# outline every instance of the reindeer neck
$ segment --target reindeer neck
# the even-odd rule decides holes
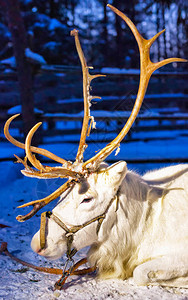
[[[115,276],[121,278],[126,278],[131,275],[136,259],[131,260],[131,258],[136,258],[137,246],[141,237],[141,233],[144,228],[144,221],[146,217],[148,208],[147,199],[147,194],[149,187],[142,179],[139,175],[131,172],[128,172],[119,189],[117,194],[118,198],[118,205],[116,208],[115,201],[111,206],[101,227],[99,235],[99,242],[91,246],[88,257],[92,264],[96,263],[96,264],[106,279]]]

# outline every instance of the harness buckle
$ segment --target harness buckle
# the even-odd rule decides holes
[[[73,233],[72,232],[68,232],[65,234],[66,238],[69,238],[73,236]]]

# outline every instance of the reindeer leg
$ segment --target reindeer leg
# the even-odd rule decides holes
[[[157,258],[142,264],[136,267],[133,273],[133,277],[136,284],[141,285],[157,285],[164,286],[183,287],[188,288],[188,254],[183,253],[179,253],[175,255],[164,256]]]

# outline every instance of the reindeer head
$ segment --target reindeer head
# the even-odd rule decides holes
[[[87,146],[86,141],[86,137],[90,134],[91,128],[95,126],[94,118],[90,114],[91,100],[97,96],[90,96],[90,84],[92,80],[102,75],[90,75],[88,67],[80,44],[77,30],[73,30],[71,34],[75,39],[77,51],[82,65],[83,81],[84,115],[80,141],[76,158],[74,163],[65,160],[55,155],[44,149],[38,148],[31,146],[32,136],[41,124],[41,123],[36,124],[29,132],[24,145],[16,140],[9,134],[9,126],[12,120],[19,115],[12,116],[6,123],[4,129],[5,135],[10,142],[19,147],[25,149],[26,155],[24,160],[17,158],[26,168],[21,172],[26,176],[42,178],[68,178],[67,182],[61,186],[53,193],[45,198],[22,205],[21,207],[33,205],[33,209],[26,215],[16,217],[20,221],[24,221],[30,218],[40,209],[53,200],[61,196],[59,204],[54,208],[52,213],[42,213],[41,229],[34,237],[32,241],[32,246],[35,251],[42,255],[53,258],[59,257],[66,251],[70,256],[74,248],[78,250],[99,240],[100,238],[100,226],[105,218],[108,210],[115,206],[115,197],[126,172],[126,162],[120,162],[110,167],[104,166],[103,162],[115,149],[119,149],[121,142],[130,129],[138,114],[143,101],[150,77],[155,70],[171,62],[184,62],[184,59],[176,58],[171,58],[155,63],[151,62],[150,57],[150,47],[164,30],[155,35],[152,39],[147,40],[142,37],[135,26],[129,18],[113,6],[107,5],[125,21],[132,31],[137,41],[140,53],[140,82],[137,97],[131,114],[124,127],[116,138],[94,156],[87,161],[83,162],[83,155]],[[45,156],[61,164],[59,167],[55,167],[43,166],[32,153],[37,153]],[[34,168],[28,166],[27,161],[28,159]]]
[[[79,182],[75,182],[73,186],[68,191],[64,192],[58,204],[46,218],[45,227],[46,234],[42,233],[45,237],[44,244],[44,248],[40,245],[43,238],[41,235],[41,228],[35,235],[32,240],[31,245],[34,251],[39,253],[39,254],[52,259],[61,257],[67,250],[72,251],[72,249],[80,250],[82,248],[98,242],[101,238],[104,238],[104,234],[101,235],[101,224],[105,225],[106,221],[110,227],[110,222],[114,222],[111,217],[109,220],[111,209],[114,213],[118,204],[117,192],[126,173],[127,168],[126,163],[122,161],[108,167],[105,163],[101,165],[98,171],[83,179]],[[71,237],[70,250],[67,243],[69,243],[67,237]],[[108,212],[108,218],[105,216]]]

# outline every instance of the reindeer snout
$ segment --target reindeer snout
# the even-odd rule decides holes
[[[41,251],[42,251],[40,244],[40,236],[38,232],[37,232],[32,239],[31,243],[31,247],[33,251],[41,255],[42,255]]]

